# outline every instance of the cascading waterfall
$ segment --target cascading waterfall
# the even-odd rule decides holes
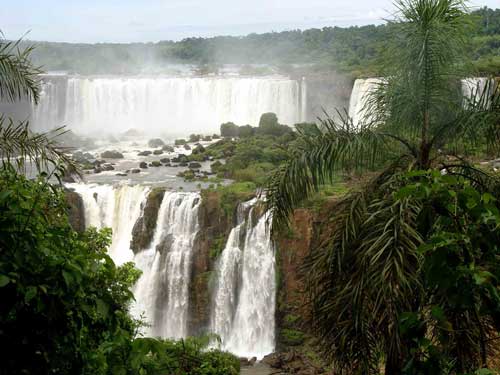
[[[82,197],[84,204],[84,212],[86,227],[94,227],[98,228],[109,227],[112,229],[112,242],[108,252],[116,264],[120,265],[126,262],[133,260],[134,255],[130,247],[130,242],[132,238],[132,230],[134,225],[141,213],[141,205],[145,200],[150,189],[146,186],[136,185],[135,186],[123,185],[116,186],[108,185],[86,184],[67,184],[72,188]]]
[[[211,319],[211,330],[220,336],[223,348],[240,356],[247,357],[255,356],[260,358],[274,350],[275,340],[275,298],[276,291],[274,250],[270,237],[269,229],[266,222],[270,215],[264,214],[253,227],[252,218],[254,201],[250,201],[240,207],[240,218],[236,227],[232,230],[217,266],[217,283],[215,288]],[[241,213],[251,206],[244,221],[241,218]],[[245,230],[245,237],[241,244],[241,230]]]
[[[348,114],[352,118],[353,124],[357,128],[365,118],[367,114],[367,101],[369,93],[373,91],[382,81],[380,78],[370,78],[366,79],[356,79],[354,84],[350,98]]]
[[[149,325],[143,332],[147,336],[175,338],[183,338],[187,336],[188,327],[189,289],[189,284],[194,242],[199,228],[198,219],[198,210],[201,198],[198,193],[166,192],[162,201],[158,215],[158,220],[153,240],[150,248],[137,254],[135,258],[136,266],[144,272],[134,288],[136,302],[131,311],[137,318],[143,314]]]
[[[269,112],[276,113],[281,123],[292,125],[301,120],[301,89],[301,84],[294,80],[275,77],[233,77],[229,78],[209,77],[105,78],[66,77],[53,82],[47,77],[43,86],[43,94],[39,105],[34,110],[34,130],[46,130],[65,123],[71,130],[81,134],[102,134],[103,129],[111,133],[121,133],[131,128],[139,129],[147,134],[175,133],[182,129],[183,133],[192,132],[217,132],[221,123],[231,121],[239,125],[249,124],[257,126],[262,113]],[[65,104],[54,106],[55,101]],[[62,95],[66,98],[53,98]]]

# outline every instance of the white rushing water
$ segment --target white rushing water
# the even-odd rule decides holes
[[[34,130],[46,130],[64,124],[70,129],[80,134],[93,135],[105,133],[122,133],[131,128],[140,130],[147,134],[169,133],[174,134],[194,132],[207,133],[219,131],[220,124],[231,121],[239,125],[249,124],[254,126],[258,125],[261,114],[267,112],[275,112],[281,123],[292,125],[302,120],[306,97],[301,92],[301,85],[305,94],[305,80],[302,85],[298,81],[280,77],[172,77],[141,78],[137,77],[95,78],[76,77],[58,78],[53,83],[50,77],[45,77],[40,103],[34,110]]]
[[[166,192],[161,204],[158,215],[158,220],[153,240],[150,248],[137,254],[135,258],[136,266],[144,272],[134,288],[136,303],[131,312],[137,317],[143,316],[150,326],[145,328],[143,333],[147,336],[157,336],[177,339],[186,337],[188,332],[189,286],[194,241],[199,229],[198,218],[198,210],[201,198],[198,193]]]
[[[356,79],[351,93],[348,112],[349,115],[352,119],[354,127],[360,126],[363,121],[370,120],[366,118],[367,114],[367,100],[371,92],[376,89],[378,84],[379,84],[383,81],[379,78],[370,78],[366,79]]]
[[[219,335],[224,349],[243,357],[254,357],[261,358],[275,349],[275,302],[276,295],[275,268],[275,255],[266,221],[269,215],[263,215],[253,227],[252,220],[253,207],[247,210],[256,201],[252,201],[241,206],[239,210],[239,223],[232,231],[217,265],[217,281],[214,294],[211,319],[211,330]],[[242,230],[246,230],[244,239],[240,239]]]
[[[130,242],[132,238],[132,230],[135,223],[141,214],[142,204],[145,200],[150,189],[148,187],[139,185],[131,186],[125,184],[116,186],[78,183],[68,185],[81,195],[84,205],[84,212],[86,227],[92,227],[101,228],[108,227],[112,229],[112,242],[109,250],[109,254],[117,265],[133,260],[134,255],[130,247]]]

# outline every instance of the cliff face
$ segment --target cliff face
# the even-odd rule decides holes
[[[294,212],[291,222],[290,230],[285,235],[281,235],[277,241],[278,250],[277,257],[278,268],[280,277],[279,280],[277,301],[278,319],[278,326],[286,326],[293,318],[290,316],[296,316],[303,320],[309,316],[309,310],[305,307],[306,299],[304,293],[304,286],[302,280],[303,272],[301,268],[303,266],[305,259],[309,254],[314,238],[314,232],[313,227],[314,217],[311,211],[306,209],[299,209]]]

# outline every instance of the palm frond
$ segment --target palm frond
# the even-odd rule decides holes
[[[321,185],[332,182],[337,173],[342,170],[359,170],[373,167],[381,160],[388,157],[387,150],[384,137],[372,131],[370,127],[355,129],[346,117],[340,123],[328,118],[321,121],[319,126],[314,125],[315,130],[310,129],[306,132],[298,131],[299,135],[294,144],[290,147],[289,156],[285,164],[278,168],[271,177],[266,192],[268,209],[273,212],[273,218],[272,229],[274,230],[288,226],[289,222],[289,215],[298,204],[319,189]]]
[[[40,68],[35,67],[30,60],[30,55],[33,50],[33,46],[22,49],[19,48],[20,40],[15,42],[0,40],[0,99],[10,101],[20,100],[26,98],[38,103],[40,92],[40,80],[39,76],[42,72]]]
[[[61,177],[65,172],[78,173],[78,169],[74,162],[69,156],[65,154],[65,149],[58,146],[56,141],[57,137],[65,133],[64,128],[59,128],[47,133],[38,134],[31,132],[27,121],[16,123],[13,120],[2,115],[0,118],[0,160],[3,168],[13,168],[23,173],[30,174],[30,168],[39,173],[43,172],[48,173],[55,171],[55,175]]]
[[[415,201],[394,199],[391,193],[398,181],[392,173],[401,167],[393,166],[360,191],[353,193],[335,205],[333,218],[327,225],[328,237],[319,247],[313,250],[305,265],[306,285],[312,301],[313,320],[312,325],[319,336],[326,355],[331,359],[336,367],[351,371],[357,369],[364,373],[379,373],[377,366],[381,359],[381,352],[398,359],[406,346],[399,341],[398,320],[401,313],[410,309],[418,297],[420,260],[417,250],[422,240],[415,228],[420,206]]]

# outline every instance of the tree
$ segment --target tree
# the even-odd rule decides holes
[[[276,114],[272,113],[265,113],[261,115],[261,116],[257,130],[258,134],[267,135],[280,136],[286,133],[291,132],[291,130],[288,126],[279,124]]]
[[[221,136],[224,137],[236,137],[239,135],[238,126],[231,122],[229,122],[221,124],[220,128]]]
[[[365,118],[361,126],[355,128],[350,119],[340,114],[340,122],[325,118],[316,129],[297,127],[298,137],[289,151],[289,158],[270,180],[267,195],[268,208],[273,212],[273,232],[287,226],[293,208],[342,171],[382,170],[372,181],[336,204],[327,228],[327,238],[311,255],[305,271],[313,316],[312,326],[322,341],[322,346],[336,369],[378,374],[380,361],[385,361],[385,374],[417,373],[413,364],[418,363],[414,339],[419,335],[406,335],[400,324],[406,313],[422,316],[429,313],[426,307],[435,303],[433,291],[441,286],[430,287],[423,265],[422,247],[434,241],[426,226],[433,221],[422,219],[430,212],[425,209],[434,198],[419,199],[398,193],[410,183],[405,174],[409,171],[423,170],[412,177],[411,184],[428,183],[427,169],[438,170],[450,176],[462,176],[478,195],[489,194],[496,199],[500,198],[497,179],[471,165],[464,156],[470,154],[471,147],[483,142],[495,150],[498,146],[498,126],[500,118],[500,89],[491,81],[483,92],[477,88],[470,99],[460,95],[460,79],[468,76],[464,60],[468,20],[467,11],[459,0],[402,0],[395,3],[400,16],[391,24],[391,42],[383,65],[384,79],[370,95]],[[481,310],[478,303],[463,309],[456,300],[441,293],[438,304],[446,319],[451,316],[457,321],[467,321],[466,332],[477,339],[476,332],[483,330],[482,338],[476,342],[456,340],[444,342],[443,359],[438,371],[445,372],[444,362],[450,363],[453,371],[467,371],[486,365],[479,354],[478,346],[492,346],[484,331],[483,321],[497,321],[496,312]],[[471,262],[464,261],[456,267],[469,267]],[[472,313],[479,314],[478,320],[467,319]],[[498,332],[499,326],[490,323],[491,330]],[[433,340],[424,330],[423,339]],[[480,298],[476,291],[471,291],[473,298]],[[495,309],[500,307],[495,299]]]
[[[243,126],[239,126],[238,132],[238,136],[241,138],[246,138],[251,137],[253,136],[255,132],[255,128],[250,125],[245,125]]]

